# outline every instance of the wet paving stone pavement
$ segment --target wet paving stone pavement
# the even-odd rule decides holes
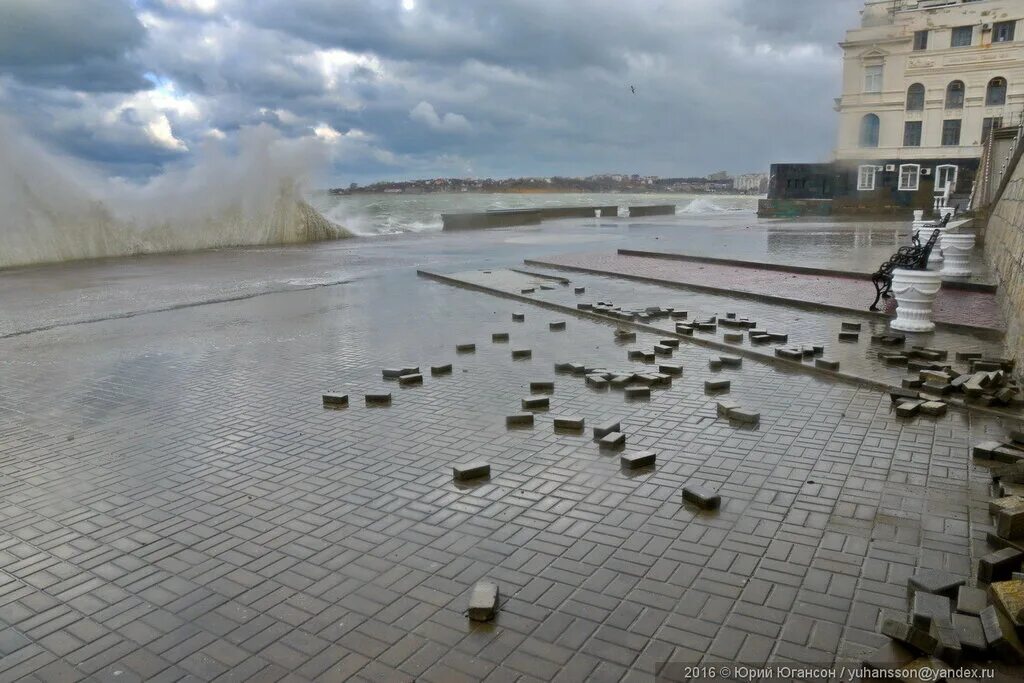
[[[665,662],[854,663],[888,639],[877,632],[884,618],[906,615],[906,579],[919,567],[939,568],[970,576],[988,530],[989,473],[970,459],[970,446],[1018,427],[1013,420],[953,409],[941,417],[897,418],[886,393],[745,359],[740,368],[709,369],[708,361],[722,352],[682,343],[665,361],[683,366],[683,374],[639,401],[553,369],[564,361],[637,372],[648,366],[627,360],[626,348],[652,347],[662,336],[640,331],[634,346],[613,340],[614,324],[584,320],[515,301],[430,281],[404,266],[379,277],[50,329],[0,340],[0,681],[649,681],[672,672]],[[842,317],[573,274],[586,293],[576,298],[571,287],[536,294],[553,301],[604,298],[631,305],[682,304],[702,313],[734,311],[832,346]],[[479,624],[466,616],[472,589],[482,579],[498,584],[501,604],[494,621]],[[507,428],[505,421],[532,394],[551,398],[530,427]],[[718,416],[717,403],[724,397],[761,414],[758,427],[740,426]],[[719,492],[721,509],[706,512],[682,501],[682,489],[697,484]],[[626,439],[625,451],[602,451],[590,430],[618,420]],[[479,459],[491,465],[489,479],[454,482],[451,467]],[[424,383],[406,386],[382,378],[382,368],[420,366]],[[842,361],[877,371],[864,343],[852,346]],[[656,465],[625,470],[620,455],[656,451]],[[553,429],[555,417],[584,417],[583,433]],[[365,392],[391,391],[391,406],[367,406]],[[348,407],[324,408],[322,394],[348,393]],[[728,394],[707,395],[708,379],[729,379]],[[531,394],[530,383],[554,381],[553,393]],[[434,377],[429,366],[449,363],[453,373]],[[530,358],[512,359],[512,349],[530,349]]]

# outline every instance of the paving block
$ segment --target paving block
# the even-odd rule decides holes
[[[506,416],[506,426],[513,427],[517,427],[534,426],[534,415],[531,413],[519,413],[517,414]]]
[[[1024,508],[1024,497],[1020,496],[1009,496],[991,500],[989,501],[989,513],[994,516],[998,514],[1002,510],[1011,510],[1019,508]]]
[[[996,528],[996,532],[999,537],[1004,539],[1013,540],[1024,538],[1024,508],[1000,510],[995,516]]]
[[[521,399],[521,404],[523,409],[532,410],[545,410],[549,408],[549,397],[530,397]]]
[[[651,396],[651,391],[649,387],[627,387],[625,390],[625,395],[627,399],[649,399]]]
[[[682,498],[684,502],[690,503],[702,509],[709,510],[719,509],[721,502],[720,495],[715,491],[707,487],[699,485],[686,485],[682,491]]]
[[[801,349],[789,347],[781,347],[775,349],[775,355],[778,357],[785,358],[791,360],[803,361],[803,354]]]
[[[492,620],[495,616],[498,609],[499,597],[499,590],[497,584],[489,581],[480,581],[474,585],[470,597],[468,611],[469,618],[474,621],[483,622]]]
[[[723,367],[736,368],[742,367],[742,357],[732,356],[720,356],[719,359]]]
[[[537,288],[522,288],[521,290],[521,294],[531,294],[535,293],[536,289]]]
[[[531,393],[550,393],[555,391],[555,383],[552,381],[532,381],[529,386]]]
[[[576,376],[582,376],[587,373],[587,369],[585,365],[578,363],[574,363],[570,365],[571,369],[571,373]]]
[[[772,342],[779,343],[788,343],[788,334],[778,333],[768,333],[769,336]]]
[[[549,323],[549,330],[554,331],[565,331],[567,324],[565,321],[557,321]]]
[[[473,343],[464,343],[456,345],[456,351],[459,353],[470,353],[475,352],[477,346]]]
[[[817,358],[814,365],[818,368],[835,372],[840,369],[840,362],[838,361],[822,358]]]
[[[982,611],[980,615],[984,636],[990,650],[994,651],[1003,660],[1012,663],[1018,663],[1024,656],[1024,651],[1010,621],[1000,611],[995,605],[990,605]]]
[[[643,361],[646,355],[646,353],[642,350],[630,350],[627,354],[628,360],[639,361]]]
[[[909,649],[894,641],[888,641],[864,658],[862,662],[866,668],[881,671],[887,671],[906,668],[909,664],[917,659],[917,655]]]
[[[915,416],[920,412],[921,406],[926,402],[919,400],[908,400],[900,403],[896,408],[896,415],[899,417],[907,418]]]
[[[526,359],[532,357],[532,350],[528,349],[513,349],[510,356],[514,359]]]
[[[680,340],[672,338],[673,339],[663,339],[659,341],[660,345],[666,346],[674,349],[679,348],[680,344]]]
[[[519,312],[513,312],[512,315],[512,322],[525,322],[525,313]]]
[[[860,331],[862,328],[862,323],[856,322],[842,322],[841,326],[842,330],[847,331]]]
[[[733,421],[742,424],[753,426],[759,425],[761,413],[743,409],[737,409],[732,411],[729,417]]]
[[[391,392],[375,392],[373,393],[366,393],[364,396],[365,403],[368,405],[390,405],[392,400]]]
[[[730,418],[733,411],[742,409],[741,407],[737,402],[726,400],[719,400],[716,405],[716,409],[718,417]]]
[[[671,347],[660,344],[653,346],[653,350],[656,355],[669,356],[673,355],[673,350]]]
[[[985,441],[974,445],[972,452],[973,457],[977,459],[992,459],[997,449],[1001,448],[1003,444],[997,441]]]
[[[615,331],[615,339],[620,342],[626,343],[631,342],[635,342],[637,338],[637,334],[634,332],[620,329]]]
[[[930,635],[936,639],[935,649],[931,654],[947,663],[957,665],[962,657],[962,648],[956,631],[953,625],[951,616],[933,618],[929,630]]]
[[[725,333],[723,337],[726,343],[731,343],[735,344],[742,343],[743,339],[743,333]]]
[[[926,401],[920,407],[920,412],[923,414],[936,417],[946,415],[948,407],[946,403],[939,401]]]
[[[859,334],[855,332],[844,331],[839,333],[838,338],[839,342],[859,342]]]
[[[901,384],[902,388],[907,389],[919,390],[924,386],[924,382],[919,378],[903,378]]]
[[[383,379],[397,379],[406,374],[414,374],[419,372],[419,368],[384,368],[382,371],[382,375]]]
[[[980,588],[970,587],[962,584],[958,589],[956,608],[957,612],[967,615],[978,616],[988,603],[988,598],[986,592]]]
[[[554,427],[556,430],[577,431],[583,431],[585,424],[585,419],[580,417],[570,416],[554,417]]]
[[[1014,580],[1011,575],[1010,580],[992,583],[989,587],[989,592],[996,607],[1002,611],[1019,631],[1024,625],[1024,581]]]
[[[714,358],[708,360],[709,369],[713,371],[718,371],[722,369],[723,365],[719,358]]]
[[[731,387],[731,381],[727,380],[706,380],[704,384],[706,394],[707,392],[722,392],[729,391]]]
[[[633,379],[633,375],[618,375],[609,380],[610,387],[617,389],[624,389]]]
[[[952,624],[965,656],[975,659],[980,659],[984,657],[988,648],[988,644],[985,638],[983,626],[979,617],[967,614],[955,613],[952,618]]]
[[[693,336],[694,328],[688,325],[682,324],[677,324],[675,329],[677,333],[683,336]]]
[[[978,559],[978,582],[989,584],[1009,579],[1013,572],[1019,570],[1024,559],[1024,553],[1013,548],[1004,548]]]
[[[916,591],[913,596],[911,604],[911,622],[916,628],[929,629],[933,619],[938,618],[949,620],[952,612],[950,599],[945,596],[920,591]]]
[[[458,481],[466,481],[490,476],[490,465],[484,461],[473,461],[471,462],[457,464],[453,466],[453,478]]]
[[[585,287],[575,287],[573,292],[577,295],[580,295],[585,293],[586,289]]]
[[[621,428],[620,421],[616,420],[609,420],[593,427],[593,434],[596,440],[602,438],[612,433],[620,432]]]
[[[626,443],[626,438],[624,433],[620,432],[611,432],[606,434],[598,440],[600,450],[618,450],[624,447]]]
[[[450,363],[444,364],[431,366],[431,374],[434,376],[447,375],[452,373],[453,367],[454,366]]]
[[[641,451],[643,452],[625,453],[620,456],[620,464],[627,469],[635,469],[654,465],[656,462],[656,453],[653,451]]]
[[[609,385],[609,380],[604,375],[598,374],[591,374],[586,376],[586,384],[592,388],[597,389],[607,389]]]
[[[325,407],[340,407],[347,406],[349,402],[348,394],[336,393],[326,393],[322,395],[322,402]]]
[[[492,343],[505,343],[509,342],[510,338],[510,334],[505,332],[501,332],[497,333],[492,333]]]
[[[936,639],[926,630],[918,628],[908,623],[891,618],[884,621],[880,632],[910,649],[924,653],[933,653],[936,646]]]
[[[660,364],[658,367],[659,372],[666,375],[675,376],[681,376],[683,373],[683,366],[676,364]]]
[[[402,375],[399,379],[399,384],[403,386],[407,386],[423,384],[423,378],[422,374],[411,374],[409,375]]]

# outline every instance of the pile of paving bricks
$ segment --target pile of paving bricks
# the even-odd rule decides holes
[[[1024,499],[1024,431],[1019,430],[1010,432],[1010,438],[1006,441],[986,441],[973,446],[973,456],[976,460],[987,461],[995,490],[1002,497],[1018,496]],[[1004,542],[1017,545],[1024,551],[1024,543],[1014,538],[999,538],[990,535],[990,542]],[[993,512],[997,518],[997,527],[999,522],[998,512]],[[1019,523],[1024,524],[1024,515]]]
[[[959,372],[948,361],[948,351],[914,345],[909,351],[896,353],[880,352],[879,357],[889,365],[905,365],[909,371],[918,373],[903,380],[902,384],[904,391],[894,394],[894,400],[904,406],[910,416],[918,411],[929,413],[925,405],[942,403],[937,399],[954,396],[960,397],[970,405],[1024,407],[1024,392],[1011,374],[1015,368],[1014,360],[985,358],[975,353],[956,353],[956,361],[967,363],[967,372]],[[946,411],[942,408],[940,412],[931,414],[941,414]]]
[[[573,362],[559,362],[554,365],[555,373],[566,374],[582,377],[588,387],[599,390],[613,389],[622,390],[627,399],[649,399],[653,389],[671,388],[673,377],[682,376],[683,370],[681,365],[665,363],[660,364],[657,371],[637,372],[631,369],[627,370],[619,369],[615,370]],[[630,353],[630,359],[654,363],[657,354],[635,351]]]
[[[673,308],[667,308],[655,306],[641,309],[631,308],[624,308],[607,301],[600,301],[593,303],[577,303],[577,309],[583,311],[590,311],[618,319],[646,323],[668,318],[683,320],[687,319],[688,315],[687,311],[680,311]]]

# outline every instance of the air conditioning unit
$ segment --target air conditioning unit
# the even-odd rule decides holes
[[[888,172],[893,172],[896,170],[896,166],[893,164],[889,164],[885,165],[885,171]]]
[[[921,171],[921,175],[924,176],[928,176],[932,175],[932,169],[928,168],[922,168]]]
[[[982,31],[984,32],[991,31],[993,26],[989,23],[985,23],[983,24],[982,25]]]

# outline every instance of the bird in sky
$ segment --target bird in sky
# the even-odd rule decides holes
[[[632,85],[630,86],[632,94],[636,94],[635,86]]]

